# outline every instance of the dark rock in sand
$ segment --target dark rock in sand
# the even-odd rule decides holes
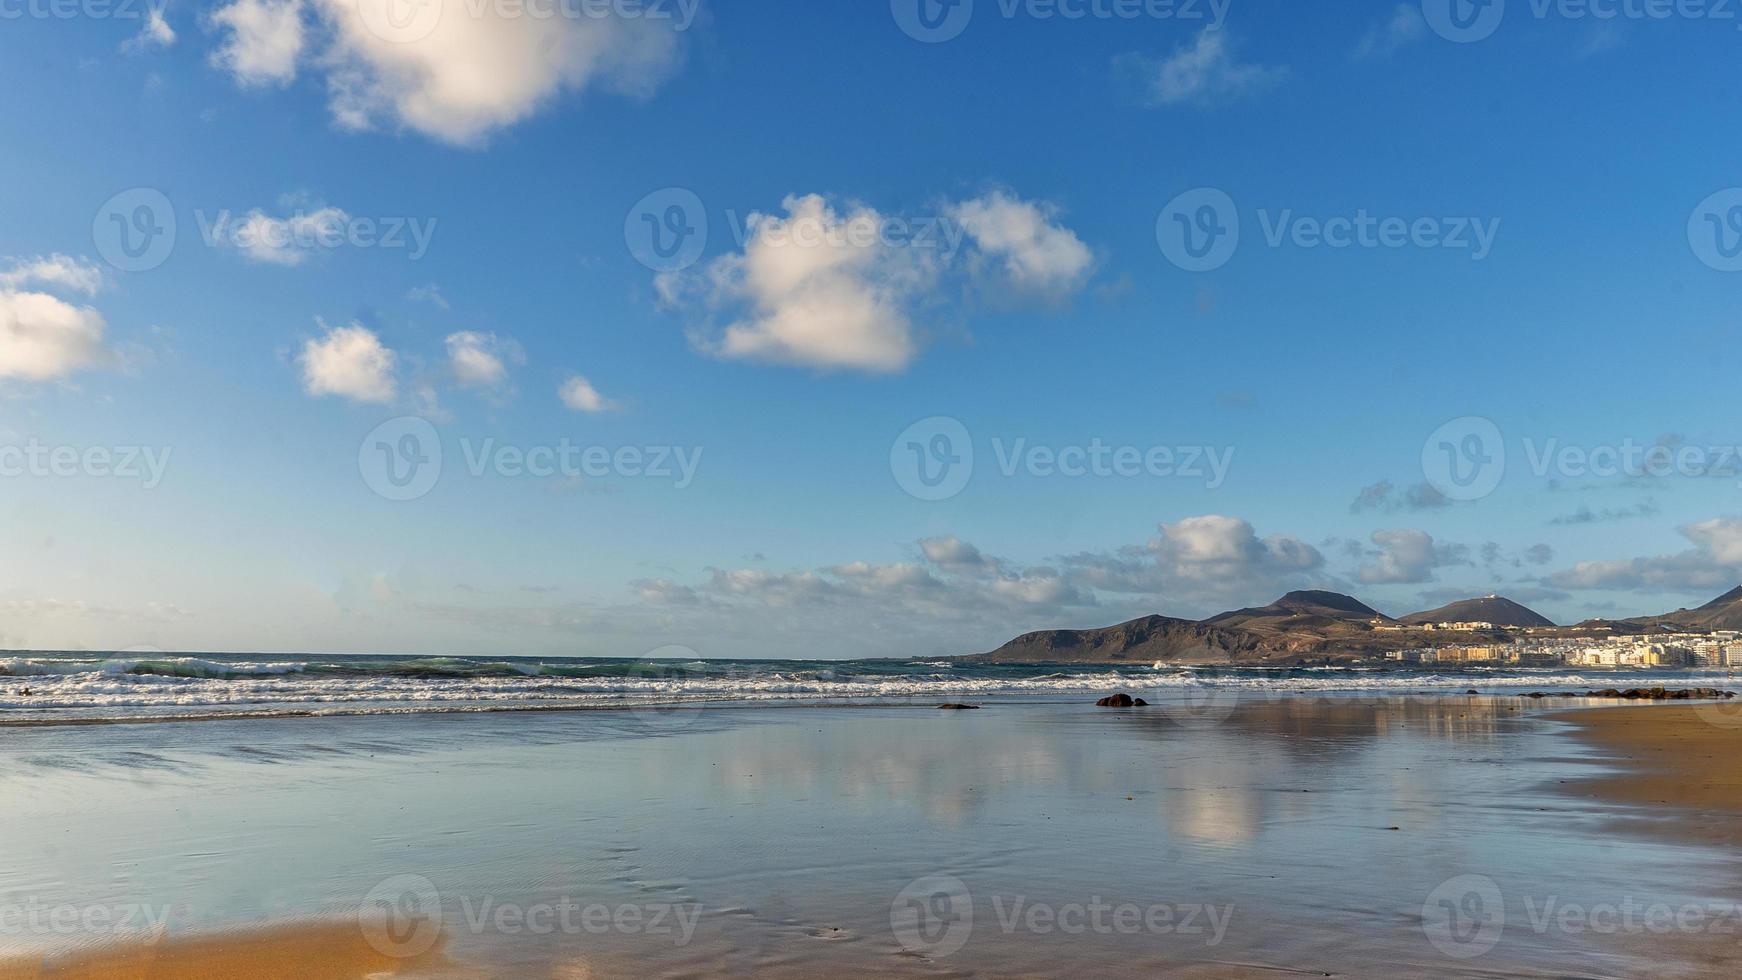
[[[1147,702],[1139,697],[1135,699],[1123,693],[1097,700],[1096,705],[1103,707],[1124,707],[1147,706]]]
[[[975,705],[961,704],[942,704],[937,707],[941,710],[979,710],[979,706]]]

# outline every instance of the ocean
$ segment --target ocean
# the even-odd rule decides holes
[[[1189,667],[1162,665],[1002,664],[899,659],[774,661],[389,657],[67,652],[0,655],[0,724],[143,721],[177,719],[620,708],[650,711],[696,704],[907,704],[921,701],[1081,700],[1119,691],[1200,712],[1219,712],[1242,700],[1310,695],[1494,692],[1575,691],[1613,686],[1722,686],[1733,676],[1724,672],[1561,669],[1334,667],[1313,668]]]

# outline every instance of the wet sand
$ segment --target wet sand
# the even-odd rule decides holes
[[[1641,819],[1669,832],[1733,847],[1742,846],[1742,706],[1732,701],[1700,704],[1672,704],[1602,708],[1569,712],[1554,716],[1574,726],[1579,738],[1601,751],[1603,761],[1620,771],[1568,783],[1567,791],[1644,809]]]
[[[1514,696],[1188,700],[1121,712],[1079,704],[988,704],[982,711],[800,709],[265,721],[1,732],[0,980],[79,978],[538,980],[868,977],[1716,977],[1736,974],[1735,941],[1647,930],[1614,936],[1549,919],[1542,905],[1596,909],[1626,901],[1681,908],[1742,893],[1736,848],[1716,841],[1654,834],[1629,822],[1670,809],[1650,795],[1605,797],[1618,754],[1681,751],[1651,720],[1599,722],[1595,713],[1550,714]],[[50,936],[5,914],[26,904],[47,909],[149,908],[168,917],[152,935]],[[426,935],[413,918],[374,927],[370,911],[436,916],[442,929]],[[1688,755],[1714,773],[1727,741]],[[1640,710],[1674,725],[1682,706]],[[45,960],[41,950],[85,944]]]
[[[342,923],[314,923],[194,937],[168,937],[96,944],[92,947],[0,959],[0,980],[347,980],[399,976],[436,977],[447,967],[437,950],[406,957],[389,956],[372,947],[360,926],[353,921]]]

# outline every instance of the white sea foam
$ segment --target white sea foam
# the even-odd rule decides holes
[[[1343,669],[1226,675],[1189,671],[1158,673],[1143,666],[1127,672],[1055,673],[1031,677],[973,677],[950,673],[886,676],[823,669],[750,673],[744,676],[695,675],[676,668],[669,675],[581,677],[550,676],[528,668],[503,676],[462,677],[381,675],[344,676],[305,674],[301,663],[224,663],[186,657],[149,661],[159,673],[138,673],[139,661],[37,661],[17,657],[0,663],[17,681],[0,682],[0,721],[58,711],[120,719],[161,709],[225,711],[270,705],[293,709],[344,708],[407,708],[605,706],[692,699],[762,702],[778,700],[1036,697],[1122,690],[1159,696],[1216,689],[1237,696],[1434,691],[1580,690],[1629,684],[1624,674],[1570,672],[1428,674]],[[1676,683],[1722,684],[1724,674],[1681,674]]]

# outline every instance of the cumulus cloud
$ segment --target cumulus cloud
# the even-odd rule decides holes
[[[1201,32],[1194,41],[1177,49],[1164,60],[1131,55],[1121,59],[1123,66],[1139,75],[1149,103],[1158,106],[1190,105],[1204,109],[1254,95],[1276,84],[1287,75],[1287,68],[1238,62],[1230,36],[1220,28],[1210,27]]]
[[[1550,586],[1569,589],[1606,589],[1660,592],[1724,591],[1734,587],[1742,580],[1742,518],[1721,517],[1684,526],[1677,531],[1694,546],[1674,554],[1627,559],[1583,561],[1568,569],[1547,576],[1544,581]]]
[[[287,266],[299,266],[323,244],[342,241],[350,215],[340,208],[328,206],[309,211],[298,211],[281,218],[273,217],[258,208],[249,212],[229,237],[230,241],[254,262]]]
[[[298,358],[302,370],[304,390],[311,396],[333,395],[357,402],[384,403],[393,401],[397,391],[395,353],[384,345],[376,334],[358,324],[342,327],[329,328],[321,338],[307,340]]]
[[[113,357],[103,343],[106,324],[103,316],[93,308],[75,306],[49,294],[0,288],[0,378],[39,382],[62,379],[78,371],[103,364]]]
[[[614,402],[602,395],[588,379],[579,375],[572,375],[563,382],[559,389],[559,397],[565,406],[574,411],[596,414],[615,410],[618,406]]]
[[[518,363],[523,360],[523,354],[517,344],[494,334],[471,331],[460,331],[446,337],[450,370],[456,383],[462,387],[492,389],[501,387],[507,383],[509,375],[508,362]]]
[[[1389,57],[1402,48],[1425,37],[1427,25],[1418,4],[1399,3],[1386,19],[1370,28],[1360,41],[1355,52],[1356,58]]]
[[[32,382],[61,380],[76,372],[110,363],[116,358],[103,341],[107,326],[104,315],[89,306],[77,306],[50,292],[93,294],[102,286],[102,273],[88,260],[56,254],[46,257],[15,259],[0,270],[0,378]]]
[[[465,146],[481,144],[494,132],[527,118],[562,93],[604,88],[633,96],[646,96],[671,73],[678,60],[678,24],[647,17],[522,16],[501,6],[460,0],[436,0],[406,8],[400,0],[235,0],[211,14],[211,24],[224,36],[212,59],[245,86],[285,85],[304,67],[323,73],[332,117],[340,127],[353,130],[408,128],[446,143]]]
[[[926,561],[952,571],[974,574],[998,571],[1001,562],[983,554],[977,547],[954,536],[927,537],[918,542]]]
[[[138,35],[122,43],[120,50],[128,54],[140,54],[152,48],[165,48],[174,44],[177,39],[177,34],[167,22],[161,8],[151,8],[146,10],[146,21]]]
[[[921,250],[899,246],[882,233],[885,218],[873,209],[858,205],[841,214],[820,195],[788,196],[782,204],[786,215],[754,213],[747,219],[748,240],[743,252],[724,256],[710,264],[699,279],[682,273],[662,275],[660,289],[669,302],[697,289],[711,307],[744,308],[717,336],[695,335],[697,346],[718,356],[821,368],[892,372],[906,368],[917,349],[910,309],[936,277],[937,259]]]
[[[1020,292],[1056,298],[1084,286],[1094,258],[1075,233],[1058,222],[1055,207],[994,192],[975,199],[945,205],[942,213],[959,227],[958,241],[920,231],[928,222],[885,215],[864,204],[836,206],[820,195],[790,195],[783,200],[784,214],[752,213],[746,221],[744,250],[718,257],[698,270],[661,273],[655,280],[662,302],[671,308],[705,315],[707,322],[690,331],[694,346],[718,357],[823,369],[892,373],[906,369],[921,348],[917,314],[944,301],[943,278],[964,268],[994,271],[1001,282]],[[964,236],[971,242],[964,258],[952,247]]]
[[[1470,564],[1467,546],[1452,544],[1436,544],[1431,535],[1416,529],[1389,529],[1374,532],[1371,539],[1376,548],[1372,560],[1360,566],[1357,579],[1364,584],[1412,584],[1432,581],[1436,569],[1447,566]]]
[[[304,0],[235,0],[209,14],[209,23],[222,37],[210,58],[214,65],[229,72],[244,87],[283,86],[294,80],[305,43]]]
[[[1090,250],[1073,231],[1056,221],[1056,209],[1047,204],[1018,200],[998,190],[983,196],[951,205],[948,215],[962,226],[982,255],[1000,268],[1009,284],[1020,290],[1049,295],[1065,294],[1081,287],[1094,261]]]

